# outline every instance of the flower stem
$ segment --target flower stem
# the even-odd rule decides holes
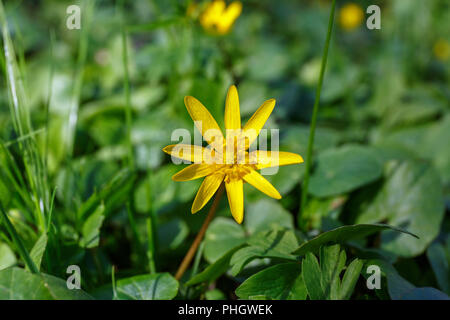
[[[326,66],[327,62],[328,52],[332,31],[334,18],[335,8],[335,0],[332,1],[329,19],[327,35],[322,58],[321,65],[319,80],[318,85],[316,91],[315,99],[312,116],[309,136],[305,171],[302,189],[301,205],[300,218],[302,214],[303,214],[307,199],[307,195],[310,175],[315,131],[320,100],[321,90]],[[301,223],[301,219],[299,219],[299,223]]]
[[[200,244],[209,225],[213,218],[216,211],[221,198],[224,192],[224,187],[223,182],[217,192],[215,196],[214,201],[208,213],[207,217],[206,217],[200,230],[190,248],[185,256],[176,273],[175,278],[179,281],[187,269],[193,258]]]

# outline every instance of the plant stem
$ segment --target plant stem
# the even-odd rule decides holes
[[[121,34],[122,38],[122,53],[124,73],[124,83],[125,105],[126,129],[126,133],[128,153],[128,164],[131,170],[135,169],[134,168],[134,159],[133,148],[131,138],[131,131],[132,115],[131,108],[130,85],[129,81],[128,60],[127,35],[127,30],[126,32],[124,17],[122,17],[122,30]]]
[[[335,8],[335,4],[336,0],[333,0],[332,2],[329,19],[327,35],[324,48],[322,57],[320,73],[318,85],[316,91],[315,99],[312,116],[309,136],[308,143],[305,172],[303,181],[301,202],[300,217],[303,213],[306,204],[310,173],[312,158],[314,139],[315,132],[318,112],[320,100],[321,91],[327,60],[328,52],[332,31],[334,18]]]
[[[213,218],[216,211],[221,198],[224,192],[224,184],[222,183],[217,192],[214,199],[212,206],[211,206],[207,216],[204,221],[202,226],[200,230],[190,248],[185,256],[176,273],[175,278],[179,281],[187,269],[195,254],[200,244],[209,225]]]
[[[25,263],[25,264],[32,273],[38,274],[39,270],[31,258],[23,243],[21,239],[8,217],[2,205],[0,205],[0,211],[3,219],[5,223],[5,226],[17,248],[21,256]]]
[[[147,229],[148,245],[147,254],[149,265],[149,269],[151,274],[157,273],[156,272],[156,268],[154,258],[154,254],[155,248],[153,238],[154,240],[153,229],[152,220],[150,217],[146,219]]]
[[[117,298],[116,286],[115,275],[115,268],[113,264],[111,271],[112,277],[112,284],[113,296],[113,300],[116,300]]]

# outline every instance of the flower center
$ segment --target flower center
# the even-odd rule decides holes
[[[243,177],[251,172],[251,169],[256,169],[256,166],[252,165],[247,165],[233,164],[231,165],[226,165],[219,169],[218,172],[225,174],[225,182],[229,182],[233,180],[236,180],[243,179]]]

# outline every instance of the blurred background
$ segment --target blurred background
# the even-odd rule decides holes
[[[174,272],[207,213],[191,215],[190,207],[201,181],[173,182],[170,177],[182,167],[173,165],[161,149],[171,143],[171,132],[177,128],[188,128],[193,134],[193,125],[183,102],[184,96],[191,95],[202,101],[222,127],[226,92],[231,83],[238,86],[243,122],[267,99],[276,98],[277,104],[265,127],[280,129],[280,150],[306,155],[309,127],[325,38],[331,1],[247,0],[228,19],[229,28],[220,28],[202,18],[211,1],[49,1],[7,1],[4,6],[27,98],[33,136],[44,159],[47,200],[55,190],[53,217],[62,248],[48,272],[60,276],[65,274],[64,264],[81,264],[89,275],[83,284],[88,292],[102,296],[101,287],[110,283],[112,265],[116,266],[119,278],[142,273],[146,270],[145,247],[147,237],[146,220],[150,216],[157,233],[157,270]],[[207,234],[203,257],[207,263],[212,263],[247,236],[273,225],[297,229],[300,238],[312,236],[340,225],[358,222],[387,222],[418,234],[422,240],[384,239],[366,245],[387,255],[402,275],[413,283],[449,289],[440,284],[426,250],[435,241],[445,251],[442,262],[450,259],[448,212],[450,196],[450,86],[450,13],[448,0],[350,1],[337,1],[335,21],[322,93],[314,148],[315,162],[307,211],[302,217],[298,216],[304,165],[282,167],[276,176],[267,177],[284,197],[279,201],[270,199],[249,186],[245,186],[245,215],[243,227],[233,223],[225,200]],[[33,218],[26,213],[30,205],[18,195],[7,179],[6,155],[2,158],[1,198],[30,249],[38,237]],[[17,137],[10,110],[6,76],[0,77],[0,139],[14,157],[18,158]],[[99,243],[93,250],[79,242],[83,237],[83,213],[93,197],[104,206]],[[125,65],[128,71],[131,114],[131,139],[135,170],[127,171],[129,154],[127,135],[127,86]],[[366,8],[373,3],[381,7],[381,30],[368,30]],[[68,30],[66,8],[74,3],[81,6],[81,29]],[[231,291],[241,279],[221,280],[219,296],[233,297]],[[354,177],[365,171],[380,173],[361,181]],[[332,170],[332,163],[348,163],[348,168]],[[123,39],[127,44],[128,64],[124,60]],[[345,179],[351,186],[338,185]],[[352,164],[353,155],[361,161]],[[381,166],[366,164],[375,161]]]

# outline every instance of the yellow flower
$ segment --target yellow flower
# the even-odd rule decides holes
[[[187,109],[197,128],[202,134],[204,138],[210,145],[206,147],[191,145],[170,145],[165,147],[163,151],[177,158],[189,161],[194,163],[175,174],[172,178],[175,181],[186,181],[206,177],[200,187],[192,205],[191,213],[195,213],[202,209],[224,181],[232,215],[238,224],[243,222],[244,208],[243,183],[247,182],[270,197],[280,200],[281,196],[270,182],[265,179],[257,170],[278,166],[301,163],[304,161],[299,154],[286,152],[257,150],[249,152],[249,147],[256,139],[275,106],[275,100],[271,99],[264,102],[242,128],[241,126],[240,111],[238,93],[236,88],[233,84],[228,90],[225,107],[225,117],[226,139],[215,120],[203,104],[195,98],[190,96],[185,97],[184,101]]]
[[[436,57],[440,60],[442,61],[446,61],[450,56],[450,44],[446,41],[444,39],[440,39],[434,44],[433,48],[433,52]]]
[[[364,18],[364,12],[360,6],[354,3],[348,3],[341,8],[339,12],[339,22],[341,27],[346,30],[352,30],[360,26]]]
[[[206,8],[200,17],[200,23],[203,27],[205,29],[211,32],[216,33],[223,35],[229,32],[236,19],[240,16],[242,9],[242,3],[238,1],[234,1],[227,7],[225,1],[221,0],[216,0],[208,4]]]

